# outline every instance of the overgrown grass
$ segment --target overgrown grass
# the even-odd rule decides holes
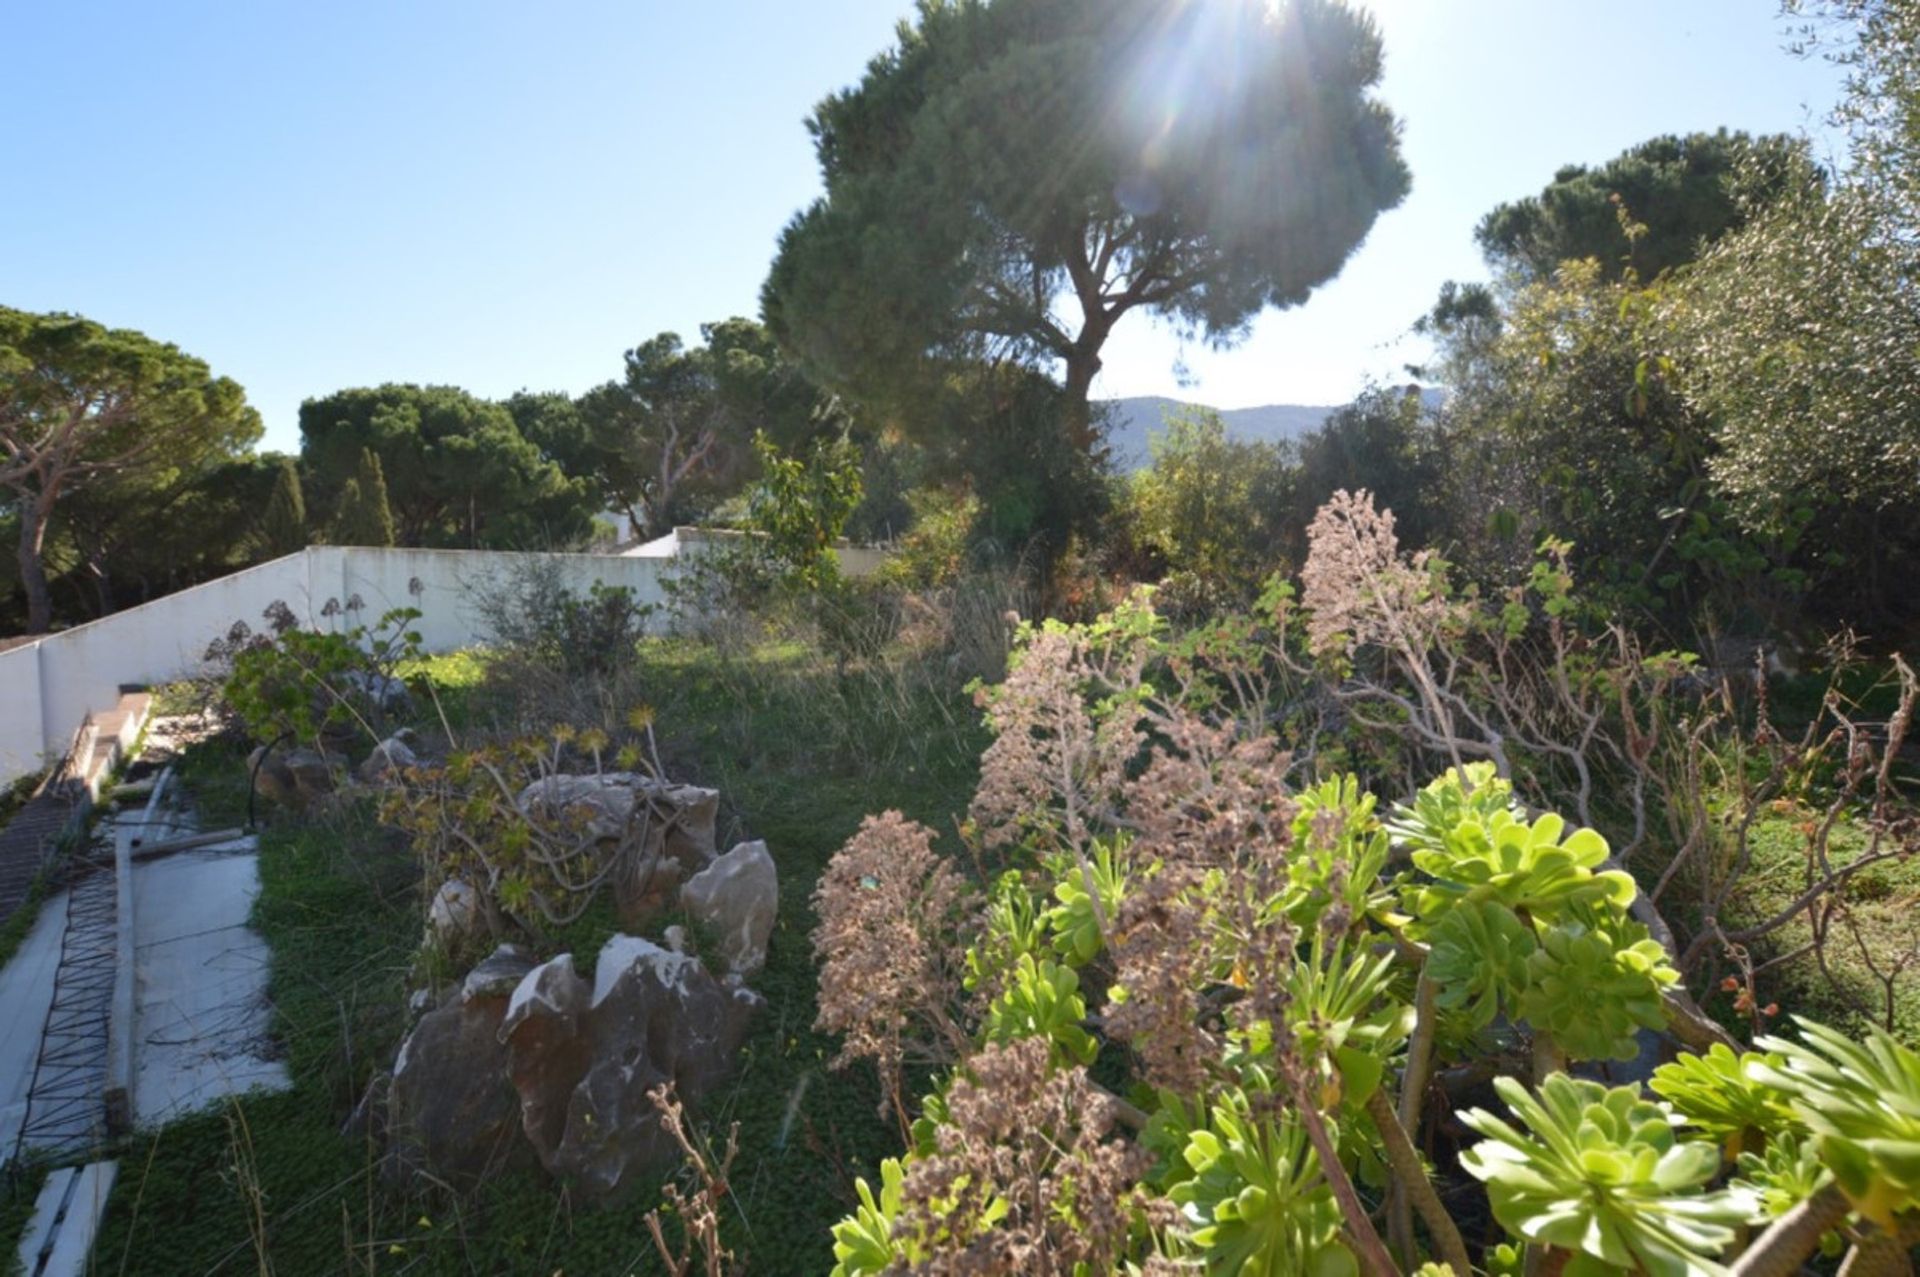
[[[227,1272],[614,1273],[659,1271],[641,1216],[657,1199],[657,1184],[640,1183],[626,1205],[595,1209],[538,1173],[505,1173],[467,1196],[384,1182],[373,1147],[341,1136],[340,1127],[373,1072],[390,1065],[403,1028],[402,987],[422,931],[416,868],[361,809],[350,809],[321,824],[279,820],[263,832],[256,923],[273,950],[269,993],[295,1088],[176,1123],[128,1148],[96,1258],[102,1270],[141,1273]],[[983,736],[958,678],[908,677],[876,667],[844,668],[791,644],[729,653],[691,641],[649,641],[642,649],[638,682],[656,713],[671,774],[722,790],[721,842],[764,837],[780,867],[781,903],[765,970],[751,982],[767,999],[728,1086],[704,1102],[698,1124],[721,1138],[729,1121],[742,1128],[724,1233],[754,1273],[820,1273],[831,1265],[829,1226],[855,1203],[852,1182],[898,1149],[898,1132],[877,1112],[878,1088],[869,1072],[833,1073],[826,1066],[838,1043],[814,1032],[811,892],[824,863],[868,813],[892,807],[948,831],[970,795]],[[183,756],[177,774],[212,823],[245,808],[244,748],[210,741]],[[493,712],[473,658],[438,659],[425,669],[466,727]],[[561,938],[589,963],[613,921],[591,913]]]
[[[1920,1041],[1920,857],[1891,859],[1864,870],[1849,881],[1842,896],[1848,920],[1832,919],[1820,949],[1786,961],[1761,977],[1762,998],[1778,1003],[1781,1015],[1802,1014],[1856,1034],[1868,1023],[1880,1024],[1905,1041]],[[1772,917],[1801,894],[1808,880],[1807,830],[1820,814],[1779,803],[1777,812],[1755,823],[1751,838],[1753,858],[1728,920],[1735,927]],[[1813,922],[1803,914],[1769,938],[1753,957],[1758,961],[1799,952],[1815,940]],[[1843,821],[1835,827],[1828,853],[1837,869],[1863,852],[1867,838],[1856,825]]]
[[[0,1270],[10,1275],[19,1273],[22,1268],[17,1255],[20,1242],[32,1218],[37,1197],[47,1170],[37,1163],[13,1168],[6,1176],[4,1187],[0,1189],[0,1266]]]

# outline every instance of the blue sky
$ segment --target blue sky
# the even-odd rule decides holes
[[[911,6],[904,0],[666,4],[660,0],[242,2],[149,4],[12,0],[0,5],[0,174],[0,305],[77,312],[175,342],[241,382],[268,422],[268,446],[295,448],[298,402],[346,386],[397,380],[458,384],[490,396],[525,388],[580,391],[617,373],[622,350],[656,333],[754,310],[779,227],[819,189],[803,117],[824,93],[854,80]],[[1831,69],[1785,56],[1773,0],[1384,0],[1374,6],[1387,42],[1384,96],[1403,119],[1414,193],[1381,221],[1339,278],[1298,310],[1265,316],[1237,349],[1184,348],[1143,316],[1128,317],[1110,343],[1097,394],[1174,394],[1223,406],[1341,400],[1420,353],[1399,337],[1445,279],[1483,276],[1470,229],[1494,203],[1538,189],[1563,162],[1601,160],[1656,133],[1715,127],[1815,132],[1837,89]]]

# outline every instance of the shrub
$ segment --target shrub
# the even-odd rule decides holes
[[[1296,471],[1277,445],[1232,441],[1219,414],[1196,408],[1169,417],[1164,432],[1151,439],[1152,464],[1132,477],[1129,498],[1134,534],[1163,563],[1166,577],[1161,606],[1183,615],[1202,615],[1246,602],[1279,564],[1285,517],[1291,506]]]
[[[342,630],[309,630],[299,627],[283,602],[266,609],[272,635],[256,635],[241,622],[209,650],[208,658],[232,663],[222,687],[222,698],[252,738],[264,742],[286,738],[317,747],[336,734],[362,732],[375,742],[385,735],[396,694],[404,691],[396,670],[421,653],[421,635],[410,627],[422,614],[414,608],[387,611],[372,626],[358,625]],[[323,612],[328,615],[351,614],[360,608],[357,596],[343,608],[330,600]]]
[[[654,609],[641,603],[632,588],[593,581],[584,595],[567,587],[559,560],[530,556],[470,590],[470,601],[482,624],[485,635],[501,655],[521,666],[532,665],[569,675],[603,675],[630,663]]]
[[[1256,613],[1179,635],[1140,600],[1087,624],[1025,628],[1005,682],[979,693],[993,734],[964,832],[988,883],[935,853],[932,831],[892,814],[869,823],[831,864],[819,895],[820,1027],[843,1035],[840,1063],[873,1060],[910,1141],[836,1233],[837,1273],[974,1270],[990,1255],[1026,1271],[1402,1272],[1714,1273],[1738,1255],[1745,1271],[1791,1272],[1831,1229],[1864,1251],[1919,1232],[1905,1094],[1920,1067],[1883,1033],[1863,1049],[1813,1025],[1748,1057],[1681,992],[1664,925],[1597,829],[1521,805],[1506,763],[1457,764],[1385,817],[1357,776],[1310,779],[1325,747],[1273,709],[1323,677],[1337,689],[1381,676],[1380,648],[1405,663],[1395,705],[1435,754],[1485,748],[1500,701],[1433,653],[1534,633],[1537,618],[1450,595],[1438,566],[1409,565],[1368,510],[1348,503],[1324,518],[1304,617],[1277,588]],[[1570,1078],[1569,1063],[1635,1055],[1650,1030],[1691,1046],[1648,1094]],[[1444,1131],[1427,1099],[1491,1076],[1507,1111],[1464,1114],[1481,1139],[1457,1159],[1422,1160]],[[1454,1212],[1479,1183],[1504,1234],[1475,1255]],[[1550,567],[1539,582],[1546,631],[1573,625],[1567,585]],[[905,1109],[903,1062],[932,1069],[916,1114]],[[1634,695],[1630,665],[1606,667],[1612,695]]]

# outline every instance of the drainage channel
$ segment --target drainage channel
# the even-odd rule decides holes
[[[68,877],[66,926],[53,991],[28,1092],[26,1115],[12,1154],[18,1164],[27,1152],[65,1161],[92,1152],[108,1135],[105,1099],[111,1011],[119,968],[119,909],[114,857],[95,843],[74,861]]]

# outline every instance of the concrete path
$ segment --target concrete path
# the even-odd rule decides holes
[[[291,1084],[270,1039],[271,1010],[266,998],[268,947],[246,924],[259,886],[255,838],[249,837],[133,865],[136,982],[134,1119],[137,1126],[152,1126],[228,1097],[258,1088],[282,1089]]]
[[[55,976],[60,960],[67,913],[67,895],[63,890],[47,898],[32,929],[0,975],[0,1045],[0,1162],[12,1154],[25,1120],[30,1087],[41,1044],[41,1033],[53,996]]]
[[[107,1124],[108,1093],[131,1099],[131,1123],[150,1128],[248,1091],[291,1085],[270,1036],[271,1012],[266,996],[268,947],[246,924],[260,889],[256,838],[245,836],[135,861],[132,845],[151,847],[192,831],[190,823],[160,805],[157,794],[148,811],[110,813],[97,831],[119,854],[76,859],[71,885],[48,898],[30,933],[0,975],[0,1160],[12,1155],[25,1129],[27,1147],[77,1160],[97,1146]],[[49,1173],[17,1255],[28,1277],[65,1277],[89,1272],[89,1251],[114,1180],[113,1162],[58,1167]]]

